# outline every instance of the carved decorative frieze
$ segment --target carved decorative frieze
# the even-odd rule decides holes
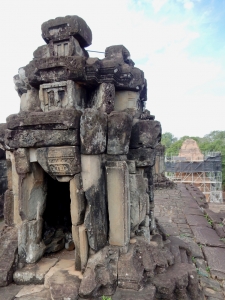
[[[36,150],[37,160],[38,162],[47,173],[53,176],[62,176],[73,175],[79,173],[80,173],[81,169],[80,164],[80,152],[78,147],[71,147],[68,146],[64,147],[55,147],[43,148],[39,148]]]

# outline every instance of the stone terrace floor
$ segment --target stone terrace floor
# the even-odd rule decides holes
[[[173,243],[175,259],[179,262],[183,262],[187,259],[186,252],[179,245],[175,245],[177,240],[183,240],[189,244],[193,254],[192,261],[195,265],[199,275],[199,283],[203,290],[206,299],[210,300],[225,299],[225,204],[206,204],[204,196],[194,185],[177,184],[173,189],[159,189],[155,191],[155,216],[158,229],[163,234],[164,238],[169,240]]]

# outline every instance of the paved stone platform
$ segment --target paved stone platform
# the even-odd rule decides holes
[[[173,189],[157,189],[155,192],[155,213],[157,228],[162,234],[165,240],[171,241],[173,253],[177,262],[185,262],[188,258],[187,254],[190,249],[192,252],[192,261],[197,270],[199,278],[199,283],[207,300],[225,299],[225,205],[216,203],[210,204],[206,203],[204,195],[194,185],[186,185],[181,183],[176,185]],[[188,246],[182,245],[181,241],[185,241]]]

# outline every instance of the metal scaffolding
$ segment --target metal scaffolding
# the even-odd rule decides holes
[[[188,160],[184,157],[169,155],[171,156],[165,155],[165,175],[171,180],[175,182],[189,183],[193,184],[199,188],[205,195],[208,202],[215,202],[219,203],[223,202],[222,191],[222,176],[221,153],[219,152],[209,152],[204,154],[203,160],[199,160],[191,161],[193,160]]]

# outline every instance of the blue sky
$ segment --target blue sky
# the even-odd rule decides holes
[[[2,15],[0,20],[1,32],[1,45],[0,50],[1,70],[0,74],[1,90],[1,97],[0,122],[4,122],[7,115],[19,112],[19,98],[14,90],[12,78],[17,72],[18,68],[27,64],[32,58],[33,51],[44,42],[41,37],[41,24],[49,19],[70,14],[75,14],[85,19],[93,33],[93,44],[88,48],[93,50],[104,51],[107,46],[121,44],[128,48],[137,67],[143,69],[148,83],[148,98],[147,107],[162,124],[163,132],[169,131],[178,137],[185,135],[202,136],[214,130],[225,130],[225,36],[224,32],[225,24],[225,0],[116,0],[112,1],[104,0],[66,0],[62,1],[56,0],[8,0],[1,4]]]

